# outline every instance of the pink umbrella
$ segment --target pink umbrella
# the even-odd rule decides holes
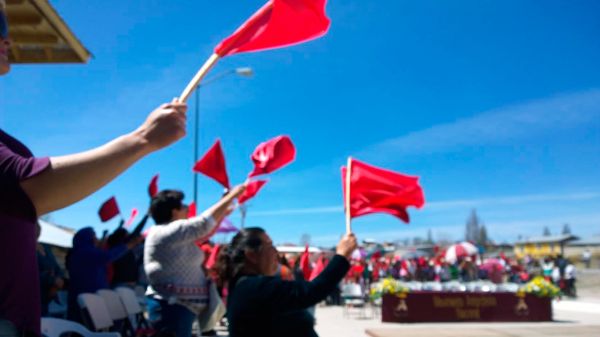
[[[497,284],[502,283],[503,271],[504,267],[500,260],[491,258],[485,260],[483,264],[480,267],[480,269],[487,271],[488,277],[492,282]]]
[[[477,247],[472,244],[468,242],[464,242],[450,246],[446,251],[445,256],[446,261],[450,263],[454,263],[460,258],[475,255],[478,253]]]
[[[485,260],[484,260],[483,264],[480,267],[480,269],[486,270],[489,272],[496,270],[503,270],[503,265],[500,261],[500,260],[493,258],[489,258]]]

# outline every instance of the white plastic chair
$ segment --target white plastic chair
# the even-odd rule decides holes
[[[122,337],[118,332],[93,332],[89,330],[82,325],[78,323],[62,319],[54,318],[41,318],[41,332],[43,336],[48,337],[59,337],[65,333],[74,332],[84,337]]]
[[[93,328],[95,331],[99,331],[108,330],[113,327],[114,323],[111,317],[108,309],[103,298],[98,295],[89,293],[83,293],[78,296],[78,301],[80,308],[87,310],[90,320],[91,320],[89,328]]]
[[[117,328],[114,330],[119,330],[123,335],[130,336],[134,336],[135,332],[133,328],[132,322],[130,321],[128,313],[119,295],[116,291],[108,289],[102,289],[97,291],[97,294],[102,297],[107,307],[110,316]]]
[[[115,290],[119,296],[124,308],[129,316],[133,316],[134,320],[131,322],[134,328],[138,329],[141,328],[148,328],[149,325],[144,316],[144,311],[140,305],[135,291],[127,287],[117,287]]]
[[[365,309],[366,303],[364,294],[360,285],[355,283],[350,283],[342,286],[342,291],[341,295],[344,300],[344,311],[343,313],[345,317],[349,316],[349,309],[354,308],[360,308],[360,317],[365,317]]]

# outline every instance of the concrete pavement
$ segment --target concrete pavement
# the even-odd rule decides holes
[[[581,300],[566,300],[553,302],[554,322],[524,323],[422,323],[411,324],[383,323],[370,308],[366,309],[364,317],[360,317],[360,312],[354,309],[350,318],[345,318],[341,307],[318,307],[316,312],[317,322],[316,330],[320,337],[359,337],[370,336],[374,337],[409,336],[438,336],[442,337],[457,336],[473,337],[477,336],[488,337],[505,336],[516,337],[523,336],[534,337],[561,336],[600,337],[600,302],[593,300],[588,301]]]

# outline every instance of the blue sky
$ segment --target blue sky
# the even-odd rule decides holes
[[[321,39],[289,48],[234,56],[221,60],[212,75],[240,66],[252,66],[256,75],[250,79],[230,76],[200,89],[200,140],[202,153],[220,136],[226,156],[231,181],[240,183],[252,166],[248,156],[259,142],[280,134],[290,134],[298,149],[297,161],[272,176],[260,195],[250,203],[246,225],[265,227],[276,242],[298,242],[303,233],[311,235],[314,244],[333,244],[344,230],[339,169],[349,154],[374,165],[420,176],[428,202],[423,210],[411,210],[412,222],[408,226],[387,215],[369,215],[354,220],[353,227],[359,237],[391,240],[424,236],[430,228],[435,238],[458,240],[464,236],[464,224],[472,208],[476,208],[493,240],[504,241],[541,234],[545,225],[557,234],[565,222],[580,236],[600,234],[600,37],[600,2],[530,1],[360,1],[338,0],[329,2],[327,10],[333,24],[328,34]],[[60,155],[88,149],[134,129],[154,107],[178,95],[218,42],[230,33],[264,2],[260,1],[105,1],[99,4],[53,0],[53,4],[94,57],[87,65],[14,66],[11,75],[0,78],[0,126],[26,143],[38,155]],[[99,231],[116,226],[116,222],[100,223],[96,212],[102,201],[115,194],[124,213],[147,206],[146,186],[154,173],[160,173],[160,187],[184,189],[190,201],[192,193],[192,132],[190,127],[188,137],[171,147],[147,157],[109,185],[75,205],[52,214],[54,222],[72,227],[94,226]],[[206,207],[221,194],[218,184],[200,176],[200,207]],[[231,218],[238,225],[238,214]]]

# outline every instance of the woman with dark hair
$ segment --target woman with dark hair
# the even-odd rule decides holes
[[[314,330],[314,318],[305,310],[326,298],[346,274],[350,266],[348,260],[357,245],[355,236],[351,234],[345,235],[338,244],[335,255],[320,275],[311,282],[301,280],[287,281],[275,276],[278,268],[278,253],[267,233],[262,228],[255,227],[242,229],[233,239],[226,252],[220,256],[219,267],[220,279],[228,282],[229,290],[227,305],[227,313],[230,337],[251,336],[318,336]]]
[[[197,241],[203,242],[208,240],[216,231],[220,223],[232,210],[233,201],[246,189],[244,184],[232,189],[215,204],[200,215],[188,219],[188,206],[183,203],[184,195],[180,190],[163,190],[152,199],[150,212],[157,225],[151,228],[145,242],[144,253],[144,267],[149,283],[146,293],[150,317],[155,329],[160,332],[174,334],[178,337],[190,337],[194,319],[206,310],[208,298],[207,279],[202,267],[205,256],[201,249],[196,245]]]

